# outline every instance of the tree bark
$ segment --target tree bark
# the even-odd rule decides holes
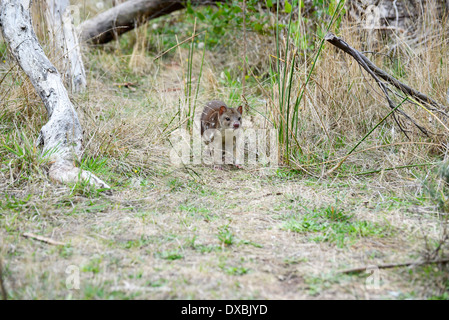
[[[69,98],[59,73],[46,56],[38,41],[32,26],[30,11],[30,0],[1,0],[0,5],[0,26],[11,53],[25,72],[44,103],[50,120],[42,127],[37,143],[44,146],[43,152],[49,155],[51,163],[49,173],[50,179],[60,182],[75,182],[80,179],[87,180],[96,186],[109,189],[108,185],[92,174],[86,171],[81,171],[74,166],[74,161],[78,159],[82,153],[83,131],[74,107]]]
[[[78,38],[74,28],[70,8],[70,0],[46,0],[47,7],[45,16],[49,32],[50,38],[54,47],[58,55],[62,56],[63,65],[66,66],[65,75],[68,82],[73,93],[84,91],[87,84],[84,66],[82,59]]]
[[[186,0],[130,0],[100,14],[93,18],[82,23],[79,27],[81,33],[80,40],[97,44],[104,44],[114,39],[114,38],[139,26],[147,21],[185,8]],[[192,0],[191,5],[203,5],[212,4],[226,0]]]

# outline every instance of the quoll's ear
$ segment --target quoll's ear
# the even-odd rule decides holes
[[[226,106],[221,106],[219,110],[219,114],[221,115],[227,110]]]
[[[243,107],[241,106],[240,105],[237,109],[237,110],[241,115],[243,112]]]

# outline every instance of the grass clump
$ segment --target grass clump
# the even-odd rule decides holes
[[[391,227],[367,221],[360,221],[355,219],[353,215],[346,214],[344,210],[332,205],[318,208],[312,210],[308,210],[303,214],[295,214],[282,224],[282,229],[305,234],[311,234],[310,239],[317,242],[328,242],[336,244],[339,248],[351,245],[361,238],[372,237],[384,237],[391,234]]]
[[[229,225],[224,225],[220,227],[219,228],[217,237],[221,244],[225,246],[231,246],[234,242],[234,235],[232,231],[230,229]]]

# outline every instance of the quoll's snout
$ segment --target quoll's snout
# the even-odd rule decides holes
[[[235,128],[233,129],[238,129],[240,126],[240,124],[236,122],[237,123],[234,123],[233,127]]]

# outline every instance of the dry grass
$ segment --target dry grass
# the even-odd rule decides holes
[[[39,162],[39,153],[24,137],[33,142],[46,119],[45,111],[32,87],[17,67],[11,69],[0,89],[0,249],[5,286],[10,299],[215,299],[406,299],[447,298],[448,278],[446,265],[379,270],[379,284],[369,287],[368,274],[344,275],[337,271],[351,267],[419,259],[436,248],[445,233],[446,214],[440,211],[427,190],[444,186],[432,166],[380,172],[373,175],[354,175],[364,171],[437,161],[444,159],[443,136],[422,137],[410,126],[412,141],[407,141],[391,119],[387,121],[358,148],[371,150],[354,154],[333,177],[321,176],[331,165],[310,167],[311,175],[285,168],[269,169],[258,166],[237,170],[216,171],[205,165],[174,166],[169,159],[168,134],[186,120],[175,115],[187,109],[185,91],[188,49],[182,46],[154,63],[153,58],[166,48],[146,51],[150,43],[161,43],[157,37],[143,29],[127,36],[132,53],[115,43],[105,48],[91,48],[86,54],[89,79],[89,92],[72,98],[78,110],[85,133],[85,153],[82,164],[113,185],[113,195],[101,194],[83,184],[67,186],[50,184],[45,173],[45,163]],[[375,86],[351,59],[326,46],[313,74],[301,107],[301,131],[298,137],[304,151],[304,158],[290,164],[295,168],[344,156],[388,111],[385,100],[376,93]],[[430,35],[444,34],[440,23],[424,28],[427,40],[411,44],[407,39],[394,41],[396,56],[402,63],[401,80],[444,103],[448,77],[447,40]],[[261,115],[277,108],[264,93],[275,93],[267,74],[273,40],[249,32],[248,46],[249,66],[263,86],[252,80],[247,81],[246,93],[253,110],[245,118],[245,126],[258,128],[268,124]],[[208,100],[218,97],[237,105],[241,86],[228,80],[223,71],[230,70],[232,79],[240,79],[239,44],[219,51],[206,51],[197,110]],[[364,48],[366,36],[345,21],[340,35],[354,47],[369,51],[376,48]],[[443,134],[442,128],[418,107],[409,106],[406,110],[435,132]],[[303,82],[310,66],[311,52],[307,52],[295,75],[295,89]],[[26,232],[42,235],[67,244],[59,247],[24,238]],[[80,272],[80,289],[68,289],[66,282],[70,275],[70,265]],[[396,70],[383,55],[373,55],[373,60],[394,74]],[[202,59],[202,50],[195,50],[193,64],[195,84]],[[8,150],[14,144],[27,155],[19,156]],[[1,65],[2,75],[11,68],[12,60]],[[136,83],[136,92],[117,84]],[[447,252],[447,243],[439,252],[440,256]]]

